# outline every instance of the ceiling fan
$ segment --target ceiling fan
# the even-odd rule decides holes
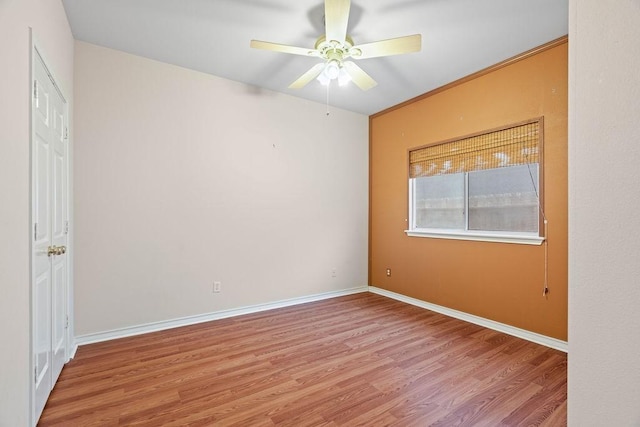
[[[250,47],[255,48],[298,55],[322,58],[324,62],[315,65],[291,84],[289,88],[300,89],[317,77],[322,84],[327,85],[336,78],[341,86],[352,80],[359,88],[366,91],[376,86],[377,82],[353,61],[347,61],[348,58],[359,59],[366,59],[421,51],[421,34],[416,34],[402,37],[356,45],[347,33],[347,28],[350,10],[350,0],[325,0],[325,34],[318,38],[313,49],[292,46],[256,40],[251,40]]]

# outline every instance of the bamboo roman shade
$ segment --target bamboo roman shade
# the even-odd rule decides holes
[[[409,154],[410,168],[410,178],[424,177],[481,170],[539,162],[540,142],[540,119],[522,124],[517,125],[448,142],[433,145],[411,150]]]

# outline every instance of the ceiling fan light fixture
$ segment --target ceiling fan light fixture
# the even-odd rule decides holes
[[[328,86],[330,84],[331,80],[326,76],[324,72],[322,72],[318,75],[317,79],[320,83],[320,84],[324,86]]]
[[[331,80],[337,79],[340,73],[340,66],[337,60],[330,60],[327,64],[323,72],[328,79]]]
[[[339,71],[338,80],[339,86],[343,87],[345,86],[352,80],[351,77],[344,67],[341,67]]]

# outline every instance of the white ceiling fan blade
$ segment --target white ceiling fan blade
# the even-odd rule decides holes
[[[250,45],[251,48],[261,49],[266,50],[286,53],[307,56],[312,56],[316,55],[317,51],[313,49],[304,48],[274,43],[257,40],[251,40]]]
[[[314,66],[305,73],[290,85],[289,84],[289,88],[294,89],[299,89],[305,86],[322,72],[325,67],[325,63],[319,63]]]
[[[350,8],[350,0],[325,0],[325,23],[326,41],[337,41],[342,43],[345,41],[346,37]]]
[[[351,50],[353,59],[363,59],[394,55],[421,51],[421,34],[415,34],[413,35],[373,42],[355,46]],[[354,51],[360,50],[361,55],[356,55]]]
[[[365,91],[370,89],[376,86],[377,82],[372,78],[368,74],[352,61],[344,61],[343,65],[352,80],[361,90]]]

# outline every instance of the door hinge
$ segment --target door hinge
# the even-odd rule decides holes
[[[69,223],[68,219],[65,223],[65,234],[68,234],[69,232]]]
[[[38,80],[34,80],[34,89],[33,96],[35,101],[39,100],[38,99],[37,81]]]
[[[64,138],[65,140],[68,139],[68,127],[65,126],[64,133]]]
[[[67,314],[66,319],[65,329],[68,329],[69,325],[69,317]]]
[[[37,365],[35,365],[34,368],[34,383],[37,383],[38,376],[37,373]]]
[[[34,223],[34,241],[37,241],[37,237],[38,223]]]

